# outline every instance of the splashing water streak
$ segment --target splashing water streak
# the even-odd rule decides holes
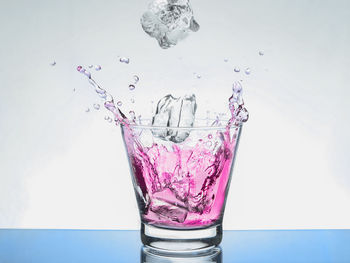
[[[98,85],[96,81],[92,78],[91,74],[85,75],[87,74],[84,74],[86,71],[82,66],[78,66],[77,69],[78,72],[83,73],[88,79],[90,84],[91,84],[95,91],[99,96],[101,98],[104,100],[104,104],[105,108],[113,113],[115,122],[120,123],[127,125],[130,124],[128,120],[119,108],[115,106],[114,100],[112,95],[110,94],[105,90]]]

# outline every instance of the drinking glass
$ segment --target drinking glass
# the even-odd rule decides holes
[[[229,188],[234,161],[241,132],[241,126],[229,126],[222,125],[210,126],[208,121],[197,121],[193,127],[169,127],[153,126],[146,122],[135,124],[121,125],[122,134],[128,157],[135,192],[141,219],[141,240],[145,246],[164,251],[171,251],[186,252],[206,250],[219,244],[222,239],[222,224],[226,200]]]

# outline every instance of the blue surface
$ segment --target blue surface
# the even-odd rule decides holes
[[[141,244],[138,231],[82,230],[18,230],[0,229],[0,263],[24,263],[31,262],[35,263],[78,262],[140,262],[141,250]],[[275,231],[266,230],[264,231],[225,231],[223,241],[221,245],[222,251],[222,262],[228,263],[235,262],[332,262],[350,262],[350,230],[297,230]]]

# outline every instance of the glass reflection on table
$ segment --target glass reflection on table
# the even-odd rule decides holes
[[[141,249],[141,258],[140,262],[143,263],[199,263],[197,262],[204,263],[222,263],[222,249],[219,247],[215,247],[205,251],[198,253],[187,253],[175,252],[173,253],[165,252],[143,246]]]

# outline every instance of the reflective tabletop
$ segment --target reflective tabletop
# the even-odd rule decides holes
[[[224,237],[220,247],[205,254],[190,257],[179,255],[159,255],[152,252],[142,246],[138,231],[94,230],[40,230],[18,229],[0,229],[0,263],[24,263],[31,262],[35,263],[78,262],[145,262],[149,263],[172,262],[217,262],[313,262],[350,262],[350,230],[273,230],[251,231],[224,231]]]

